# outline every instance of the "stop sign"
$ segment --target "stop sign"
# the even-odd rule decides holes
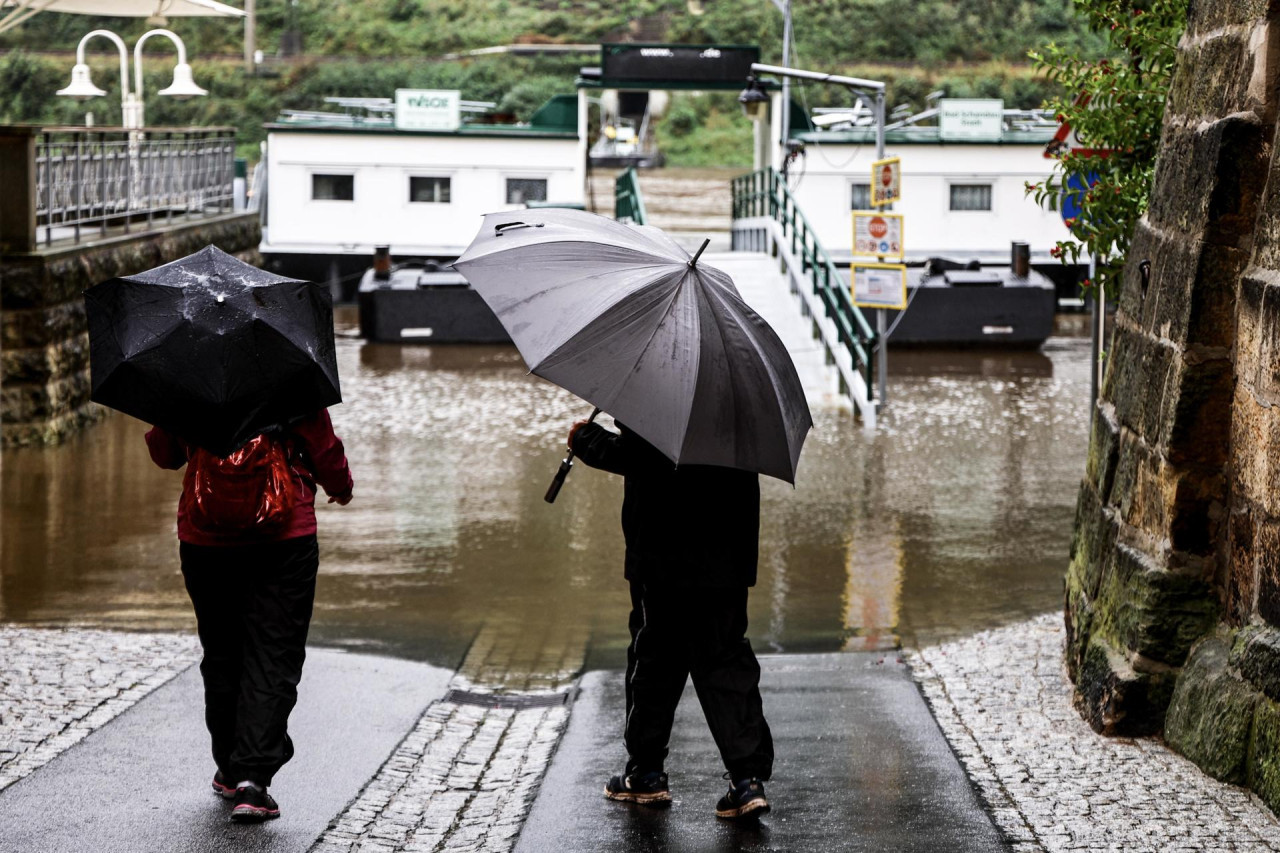
[[[887,164],[882,168],[881,177],[881,181],[884,186],[887,187],[891,186],[893,182],[893,170],[891,166]]]
[[[888,232],[888,224],[885,219],[878,217],[871,219],[868,225],[868,231],[871,236],[877,239],[880,239],[886,236]]]

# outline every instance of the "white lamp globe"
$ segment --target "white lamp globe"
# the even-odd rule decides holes
[[[73,66],[71,82],[68,86],[57,91],[57,95],[70,97],[82,100],[90,98],[103,96],[107,93],[92,83],[90,76],[90,70],[87,64],[80,63]]]
[[[194,84],[191,67],[186,63],[181,63],[175,66],[173,82],[170,86],[158,92],[158,95],[174,97],[180,99],[206,95],[208,91]]]

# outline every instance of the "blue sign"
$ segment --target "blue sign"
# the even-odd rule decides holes
[[[1084,198],[1090,188],[1098,182],[1099,178],[1097,172],[1088,173],[1087,180],[1079,174],[1073,174],[1068,176],[1064,190],[1060,198],[1059,208],[1063,221],[1069,225],[1070,221],[1079,218],[1083,212],[1083,206]]]

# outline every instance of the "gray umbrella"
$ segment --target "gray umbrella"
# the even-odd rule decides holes
[[[727,273],[702,264],[657,228],[630,226],[605,217],[569,209],[532,209],[485,215],[480,232],[455,265],[501,320],[533,373],[554,382],[614,416],[678,464],[718,465],[763,473],[793,483],[801,447],[812,422],[805,395],[789,354],[771,327],[742,300]]]

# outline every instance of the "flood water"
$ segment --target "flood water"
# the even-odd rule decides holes
[[[1059,606],[1077,489],[1085,455],[1088,339],[1056,336],[1039,353],[892,352],[889,411],[874,434],[841,411],[817,411],[801,460],[796,488],[764,478],[759,581],[750,603],[751,638],[759,651],[815,651],[932,642],[1021,619]],[[592,407],[527,372],[512,347],[366,345],[346,326],[337,347],[345,402],[331,412],[353,468],[356,499],[347,507],[318,505],[322,562],[312,641],[363,648],[454,666],[480,631],[496,627],[533,639],[572,634],[585,638],[588,665],[616,665],[625,646],[627,590],[621,575],[620,479],[578,465],[554,506],[542,501],[570,423]],[[134,629],[189,629],[194,623],[178,569],[174,514],[182,475],[152,467],[142,439],[144,424],[114,414],[61,447],[4,451],[0,537],[0,622],[45,625],[87,625]]]

